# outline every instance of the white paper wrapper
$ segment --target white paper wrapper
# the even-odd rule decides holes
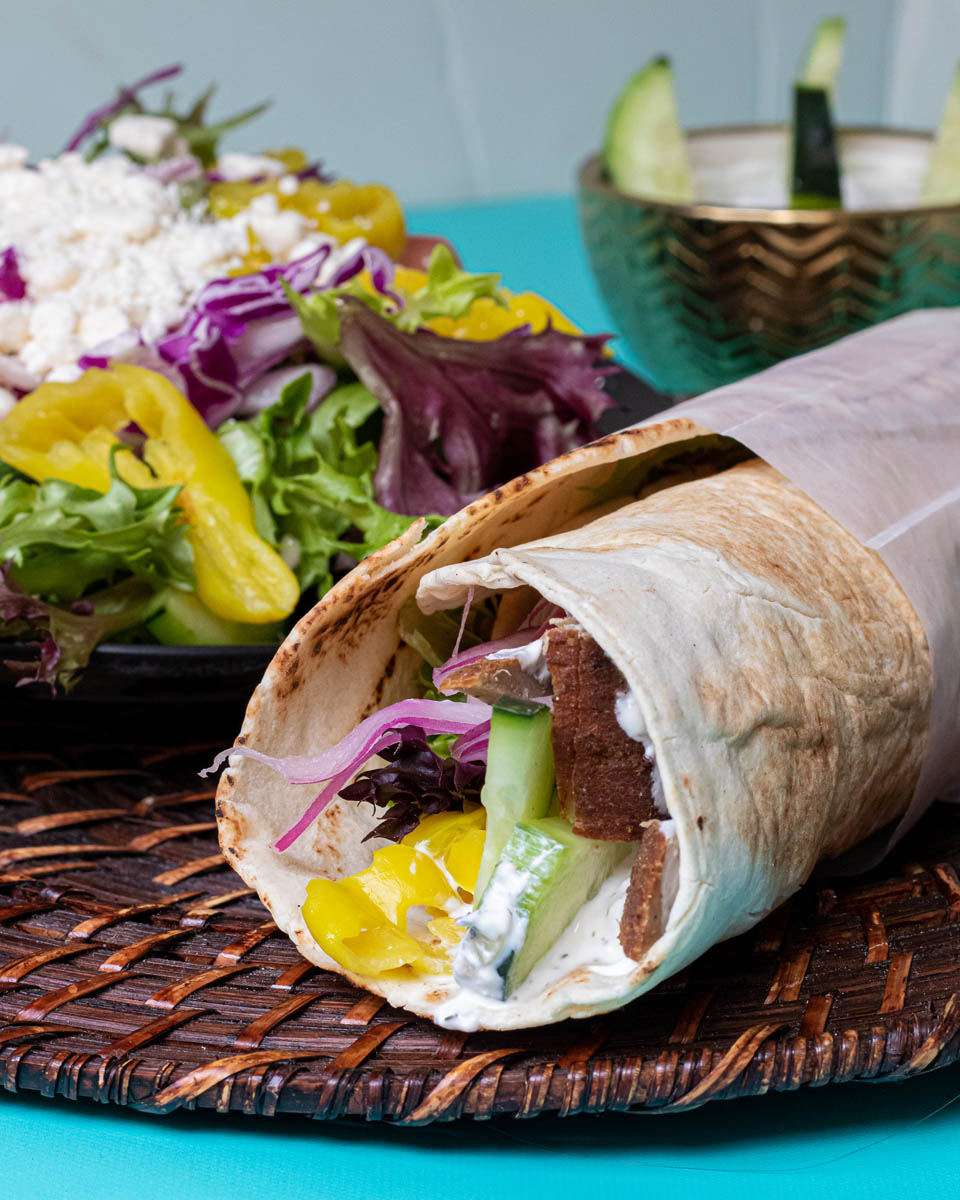
[[[866,546],[877,551],[905,591],[924,626],[932,656],[934,680],[929,749],[912,804],[894,834],[899,838],[936,798],[960,800],[960,308],[914,312],[848,338],[825,349],[790,360],[759,375],[676,406],[669,414],[687,416],[715,432],[734,438],[788,477]]]

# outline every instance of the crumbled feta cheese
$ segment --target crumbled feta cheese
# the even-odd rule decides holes
[[[299,213],[278,211],[275,196],[264,197],[256,210],[224,220],[205,220],[201,209],[184,212],[177,185],[160,182],[119,154],[88,163],[74,153],[26,167],[27,152],[13,145],[0,145],[0,249],[13,245],[27,289],[26,300],[0,304],[0,355],[7,355],[23,376],[41,380],[75,367],[77,358],[106,340],[138,327],[146,340],[154,340],[182,319],[193,297],[207,283],[241,264],[251,228],[274,259],[284,261],[301,256],[325,241]],[[265,158],[271,172],[284,174],[283,165]],[[135,152],[147,154],[145,140]],[[261,164],[256,156],[240,156]]]
[[[78,327],[78,336],[85,345],[95,345],[113,339],[129,328],[129,323],[123,311],[117,305],[102,305],[93,307],[80,316]]]
[[[305,217],[297,211],[284,210],[279,212],[269,213],[252,212],[250,216],[250,225],[256,237],[273,259],[285,259],[290,257],[290,251],[301,241],[310,224]]]
[[[5,388],[0,385],[0,418],[4,417],[12,410],[16,403],[16,398],[14,393]]]
[[[0,354],[16,353],[26,340],[29,332],[29,303],[24,301],[8,301],[0,303]]]
[[[111,145],[148,160],[169,156],[174,153],[178,139],[176,122],[169,118],[144,114],[126,114],[117,117],[110,123],[108,136]]]
[[[240,152],[226,152],[217,159],[216,171],[228,182],[238,182],[264,176],[270,178],[285,175],[287,170],[284,164],[277,159],[265,156],[253,155]]]
[[[28,160],[28,152],[26,148],[10,143],[0,143],[0,170],[22,168]]]
[[[300,185],[296,176],[292,175],[285,175],[277,181],[277,189],[280,194],[285,195],[292,195],[296,193]]]
[[[45,382],[74,382],[82,376],[83,372],[77,364],[68,364],[53,368],[49,373]]]

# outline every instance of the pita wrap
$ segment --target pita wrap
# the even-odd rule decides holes
[[[368,808],[339,799],[283,854],[273,846],[313,799],[318,787],[294,785],[259,761],[233,755],[220,783],[217,807],[222,849],[305,957],[420,1015],[457,1028],[532,1026],[617,1008],[685,966],[716,942],[748,928],[804,883],[819,860],[839,854],[906,813],[924,775],[949,783],[949,728],[958,729],[936,690],[943,669],[958,674],[960,637],[951,608],[938,610],[938,595],[960,603],[955,568],[960,545],[957,401],[942,388],[944,327],[952,334],[954,360],[960,359],[960,315],[918,328],[915,315],[781,367],[709,399],[710,425],[685,406],[654,423],[615,434],[554,461],[478,500],[421,541],[420,525],[358,566],[296,625],[252,697],[238,744],[278,757],[316,753],[331,746],[374,711],[416,693],[420,657],[397,636],[399,610],[415,594],[425,612],[462,604],[469,588],[479,595],[529,587],[565,610],[597,642],[625,679],[656,761],[672,848],[647,907],[663,910],[662,930],[638,961],[626,956],[617,937],[630,875],[630,862],[613,874],[517,990],[505,1002],[465,994],[449,975],[417,975],[408,969],[370,977],[349,973],[326,956],[307,929],[300,911],[310,878],[340,878],[367,866],[378,841],[361,842],[379,820]],[[845,487],[866,512],[873,488],[891,514],[890,492],[904,496],[890,523],[907,521],[931,582],[917,604],[881,556],[887,542],[869,549],[836,519],[838,464],[821,441],[813,445],[805,478],[797,440],[804,405],[814,426],[824,418],[815,380],[842,378],[849,395],[860,394],[878,357],[885,359],[889,398],[877,408],[881,428],[908,406],[929,401],[924,420],[953,451],[953,498],[925,457],[887,442],[884,474],[877,476],[869,423],[856,446],[849,427],[836,452],[846,460]],[[786,449],[792,478],[777,472],[776,416],[763,420],[764,379],[792,404]],[[908,368],[898,353],[898,332],[911,346],[931,349],[930,370],[913,354]],[[724,437],[724,393],[738,437]],[[756,432],[767,462],[746,456]],[[925,473],[931,493],[915,485]]]

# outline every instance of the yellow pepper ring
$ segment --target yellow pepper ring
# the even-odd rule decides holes
[[[182,483],[180,502],[190,522],[189,538],[194,550],[198,598],[218,617],[246,623],[271,623],[288,615],[295,606],[300,592],[296,578],[276,552],[257,535],[252,504],[226,450],[185,397],[163,376],[140,367],[119,364],[110,370],[91,369],[73,383],[46,383],[21,400],[0,423],[0,458],[36,480],[56,478],[105,493],[110,487],[109,454],[120,442],[116,434],[133,421],[147,434],[143,463],[128,451],[118,456],[117,465],[122,477],[136,487]]]
[[[296,210],[313,223],[317,229],[344,243],[358,237],[384,250],[394,259],[402,254],[406,239],[403,211],[394,193],[384,186],[376,183],[356,184],[342,179],[328,185],[313,179],[302,180],[292,193],[281,192],[276,178],[258,183],[241,182],[217,183],[211,186],[208,202],[214,217],[227,218],[243,212],[257,196],[274,195],[279,210]]]
[[[479,807],[471,812],[442,813],[426,817],[401,843],[376,849],[369,867],[341,880],[315,879],[309,882],[301,914],[312,936],[333,960],[358,975],[375,976],[403,968],[425,973],[447,973],[451,970],[449,956],[463,934],[447,910],[462,903],[453,885],[469,893],[475,888],[485,837],[486,811]],[[426,910],[428,938],[414,935],[407,929],[408,912],[414,907]]]
[[[581,335],[583,331],[550,302],[533,292],[514,293],[501,289],[509,305],[505,308],[488,296],[474,300],[469,311],[457,318],[437,317],[426,322],[425,326],[441,336],[474,341],[493,340],[514,329],[529,324],[533,333],[540,333],[550,324],[553,329],[566,334]],[[398,266],[395,272],[394,287],[413,296],[427,285],[428,277],[426,273],[413,268]],[[369,291],[374,291],[368,271],[358,275],[359,282]]]

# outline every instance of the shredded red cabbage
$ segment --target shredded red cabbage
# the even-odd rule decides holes
[[[298,293],[337,288],[367,268],[377,291],[396,299],[391,290],[395,266],[383,251],[356,239],[342,247],[331,239],[304,257],[284,265],[270,265],[260,272],[215,280],[203,287],[181,324],[147,346],[135,330],[89,351],[79,362],[81,369],[107,365],[109,360],[130,362],[161,371],[181,389],[213,429],[244,407],[251,388],[270,370],[291,354],[308,346],[299,318],[292,308],[283,285]]]
[[[86,116],[80,126],[64,147],[62,153],[74,152],[97,128],[128,106],[137,102],[139,91],[148,86],[178,76],[183,70],[183,64],[173,64],[151,73],[128,87],[121,87],[116,98],[98,107]]]
[[[440,336],[426,329],[404,332],[357,299],[348,296],[341,301],[340,348],[349,365],[377,399],[385,415],[374,489],[377,501],[394,512],[451,514],[480,494],[599,435],[595,420],[614,403],[600,388],[600,378],[621,368],[599,364],[607,335],[576,337],[549,328],[536,335],[523,328],[489,342],[473,342]]]
[[[473,699],[467,703],[410,699],[396,703],[365,719],[335,745],[319,755],[276,758],[244,745],[230,747],[217,755],[212,765],[199,773],[204,776],[219,768],[231,755],[251,758],[279,772],[292,784],[305,784],[326,781],[326,785],[297,821],[274,844],[278,851],[285,851],[307,830],[328,804],[364,763],[387,748],[396,744],[403,726],[416,725],[426,735],[465,734],[490,721],[491,707]]]
[[[26,284],[20,272],[18,256],[15,247],[9,246],[0,252],[0,301],[16,301],[24,299],[26,295]]]

